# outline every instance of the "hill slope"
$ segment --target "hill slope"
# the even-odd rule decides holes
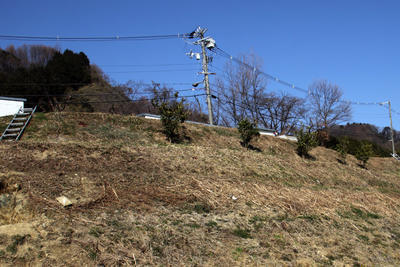
[[[350,157],[347,165],[340,164],[334,151],[319,147],[310,152],[316,160],[302,159],[295,154],[295,143],[264,136],[253,144],[263,152],[246,150],[240,146],[236,130],[185,125],[190,141],[183,144],[169,144],[161,134],[160,122],[127,116],[86,113],[63,113],[59,114],[37,114],[21,141],[17,143],[0,142],[1,215],[0,220],[0,259],[1,265],[32,264],[57,265],[136,265],[211,265],[232,266],[236,265],[295,264],[307,266],[317,264],[400,265],[400,164],[389,158],[371,158],[367,169],[360,168],[354,158]],[[65,209],[55,200],[60,196],[67,196],[73,204]]]
[[[392,152],[392,148],[390,128],[386,127],[380,131],[376,126],[370,124],[360,123],[351,123],[353,124],[340,125],[336,125],[329,129],[329,134],[333,136],[338,137],[347,136],[353,139],[361,141],[365,140],[369,141],[378,146],[386,150],[382,155],[389,156]],[[400,135],[397,131],[393,131],[394,136],[396,151],[400,146]]]

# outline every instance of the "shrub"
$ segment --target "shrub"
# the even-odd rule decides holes
[[[252,238],[250,232],[250,230],[248,229],[243,229],[239,227],[235,229],[234,229],[233,233],[234,235],[245,239],[250,238]]]
[[[344,137],[340,139],[339,138],[339,142],[336,146],[336,150],[338,151],[339,155],[339,157],[340,161],[344,164],[346,164],[346,158],[349,151],[349,141],[347,137]]]
[[[366,164],[369,159],[372,155],[373,151],[372,150],[372,145],[369,143],[367,143],[363,142],[358,148],[355,155],[356,159],[360,161],[362,167],[366,168]]]
[[[317,137],[317,133],[315,132],[311,132],[309,128],[308,131],[304,131],[303,127],[297,133],[297,152],[299,156],[306,157],[310,157],[309,152],[312,148],[317,146],[318,142]]]
[[[241,144],[248,149],[251,141],[254,137],[258,137],[260,135],[258,130],[257,129],[255,124],[250,122],[248,119],[242,119],[238,124],[238,130],[240,134],[241,142]]]
[[[175,93],[174,100],[170,101],[166,100],[153,99],[152,103],[154,107],[156,107],[159,111],[164,132],[167,138],[171,142],[180,142],[182,138],[181,131],[181,125],[188,117],[188,113],[185,107],[184,101],[183,97],[179,102],[178,99],[178,93]]]

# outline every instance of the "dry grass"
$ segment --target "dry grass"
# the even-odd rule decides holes
[[[261,152],[246,150],[240,146],[236,130],[186,125],[186,131],[190,141],[180,144],[169,144],[162,135],[159,122],[127,116],[76,113],[43,114],[33,120],[22,141],[18,143],[0,143],[0,178],[7,186],[2,193],[21,200],[17,206],[9,204],[0,208],[5,216],[1,224],[25,223],[31,226],[20,238],[0,232],[0,255],[2,264],[85,265],[217,265],[230,266],[275,264],[282,265],[400,265],[400,227],[398,220],[400,213],[400,165],[392,159],[372,158],[365,169],[359,167],[357,161],[350,155],[347,166],[338,162],[336,152],[322,148],[315,148],[311,153],[316,160],[306,160],[295,155],[295,144],[270,137],[261,137],[254,144]],[[68,208],[62,208],[54,199],[61,195],[67,196],[74,204]]]

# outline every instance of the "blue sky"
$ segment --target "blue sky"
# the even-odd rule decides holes
[[[93,0],[87,1],[30,1],[15,0],[3,2],[0,15],[1,35],[59,36],[63,37],[90,36],[128,36],[187,33],[193,31],[198,25],[208,28],[208,35],[213,37],[219,47],[235,56],[252,52],[262,58],[264,71],[305,89],[316,79],[326,79],[339,85],[343,89],[345,99],[363,102],[377,102],[391,100],[394,109],[400,113],[400,33],[399,1],[364,1],[360,0],[346,1],[296,1],[292,0],[280,1],[193,1],[116,1]],[[166,83],[191,83],[202,78],[196,74],[200,69],[200,63],[188,58],[185,53],[197,47],[179,39],[156,41],[126,42],[60,42],[56,44],[63,49],[69,48],[75,51],[82,51],[116,81],[123,82],[130,80]],[[382,127],[389,124],[387,109],[377,106],[353,106],[353,121],[372,123]],[[300,96],[305,95],[270,81],[267,88],[272,91],[285,91]],[[21,46],[22,42],[0,40],[0,47],[4,48],[10,44]],[[214,66],[222,68],[225,62],[223,58],[215,57]],[[393,114],[395,128],[400,129],[400,114]],[[175,89],[186,89],[187,85],[176,85]],[[158,64],[178,64],[165,66],[153,66]],[[43,44],[55,45],[54,41]]]

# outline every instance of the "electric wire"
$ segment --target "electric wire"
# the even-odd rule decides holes
[[[82,83],[35,83],[31,82],[33,83],[8,83],[5,85],[10,86],[63,86],[82,85],[90,85],[92,84]],[[191,85],[191,83],[187,83],[169,82],[165,82],[167,83],[162,83],[162,85]],[[143,86],[147,85],[150,86],[157,85],[161,85],[161,83],[143,83],[139,82],[138,85],[143,85]]]
[[[19,41],[54,41],[59,42],[57,41],[78,42],[93,42],[116,41],[140,41],[161,40],[179,38],[186,38],[190,35],[188,33],[178,34],[158,35],[129,36],[111,36],[89,37],[90,36],[82,37],[67,37],[55,36],[57,37],[51,36],[33,36],[11,35],[0,35],[0,40]]]
[[[155,40],[166,39],[181,38],[183,39],[190,38],[190,33],[179,34],[153,35],[129,36],[108,36],[88,37],[90,36],[83,37],[39,36],[13,35],[0,35],[0,40],[34,41],[136,41]],[[262,71],[253,66],[252,66],[233,56],[216,46],[212,51],[217,55],[227,58],[237,63],[245,66],[267,77],[267,78],[283,85],[299,91],[305,93],[309,94],[309,90],[297,86],[292,83],[283,80],[277,77]],[[192,70],[187,69],[183,70],[170,70],[134,71],[108,72],[113,74],[149,72],[161,72],[184,71],[194,71]],[[344,100],[342,102],[354,105],[381,105],[381,102],[364,102]],[[400,115],[400,113],[392,109],[393,113]],[[171,65],[169,64],[164,64],[164,66]],[[219,69],[215,65],[214,68]]]
[[[156,35],[128,36],[110,36],[88,37],[90,36],[83,37],[39,36],[6,35],[0,35],[0,40],[29,41],[64,41],[79,42],[86,41],[93,42],[116,41],[142,41],[157,40],[181,38],[184,39],[191,37],[189,33],[178,34]],[[234,57],[217,46],[214,50],[210,50],[217,55],[230,59],[232,61],[247,67],[263,75],[269,79],[283,85],[298,91],[305,93],[309,96],[309,90],[297,86],[292,83],[286,81],[260,70],[255,67],[250,65],[235,57]],[[194,71],[198,69],[175,69],[164,70],[153,70],[131,71],[123,71],[107,72],[112,74],[133,73],[156,72],[190,71]],[[388,109],[382,102],[365,102],[344,100],[341,102],[353,105],[377,105],[382,106]],[[152,66],[160,66],[185,65],[187,64],[160,64]],[[152,65],[119,65],[122,66],[139,67],[150,66]],[[392,108],[392,113],[400,115],[400,112],[398,112]],[[48,86],[60,86],[61,84],[54,85],[46,84],[42,84]],[[67,85],[82,85],[84,84],[71,83]],[[223,71],[221,69],[215,66],[210,67]],[[12,86],[20,86],[19,84],[15,84]],[[30,84],[22,84],[27,86]],[[40,84],[32,84],[36,86]]]
[[[192,65],[190,66],[199,65],[195,63],[167,63],[165,64],[112,64],[98,65],[96,66],[103,67],[144,67],[169,66],[187,66]]]
[[[129,71],[109,71],[104,73],[109,74],[118,74],[135,73],[149,73],[166,72],[171,72],[188,71],[198,71],[198,69],[165,69],[161,70],[147,70]]]
[[[97,101],[86,101],[70,102],[66,101],[62,102],[57,102],[57,104],[92,104],[111,103],[132,103],[145,101],[145,99],[128,99],[124,100],[115,100]],[[164,98],[164,99],[168,100],[169,99],[183,98],[181,99],[195,97],[206,95],[204,93],[203,94],[199,94],[184,96],[180,96],[174,97],[176,96]]]
[[[119,96],[127,96],[127,95],[121,92],[122,93],[102,93],[82,94],[77,93],[65,94],[20,94],[6,95],[2,95],[5,97],[64,97],[85,96],[110,96],[114,95]],[[191,88],[189,89],[174,90],[170,92],[172,93],[176,93],[189,91],[193,91],[205,89],[206,88]],[[135,92],[130,95],[149,95],[153,93],[152,91],[147,91],[149,92]],[[104,89],[102,88],[91,88],[94,89]]]
[[[310,93],[309,90],[302,88],[297,86],[292,83],[285,81],[277,77],[262,71],[253,66],[250,65],[235,57],[234,57],[217,46],[215,49],[211,50],[212,51],[217,55],[227,58],[232,61],[235,62],[263,75],[269,79],[285,86],[296,90],[305,93],[306,93],[308,97]],[[357,101],[343,100],[340,102],[355,105],[382,105],[382,101],[380,102],[365,102]],[[400,115],[400,113],[394,111],[396,114]],[[216,68],[215,65],[214,68]]]
[[[229,59],[232,61],[247,67],[248,68],[253,70],[253,71],[265,76],[269,79],[274,81],[276,82],[292,88],[301,92],[306,93],[308,94],[308,90],[298,87],[293,84],[280,79],[277,77],[262,71],[253,66],[250,65],[237,58],[232,56],[228,53],[216,46],[215,50],[212,50],[215,54]]]

